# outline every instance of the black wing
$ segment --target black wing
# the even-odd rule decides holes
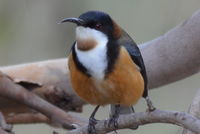
[[[122,36],[119,40],[119,43],[124,46],[130,55],[135,64],[140,67],[140,71],[143,77],[145,86],[144,89],[143,97],[146,98],[148,96],[148,92],[147,85],[148,83],[146,70],[142,56],[140,51],[137,45],[128,34],[124,31],[123,30]]]

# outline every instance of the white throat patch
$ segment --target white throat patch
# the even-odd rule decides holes
[[[89,72],[92,76],[98,79],[103,79],[105,75],[105,70],[107,67],[107,47],[106,49],[108,40],[107,36],[103,33],[94,29],[82,27],[83,26],[78,26],[76,29],[76,38],[78,38],[82,40],[93,39],[97,42],[97,45],[93,48],[87,51],[82,51],[77,48],[77,42],[75,45],[75,50],[77,54],[78,59]]]

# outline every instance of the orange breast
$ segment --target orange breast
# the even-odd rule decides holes
[[[141,97],[143,93],[144,89],[144,82],[142,77],[136,65],[131,59],[127,51],[122,47],[118,58],[114,66],[113,70],[106,78],[101,80],[93,78],[94,77],[89,77],[84,74],[77,69],[73,60],[72,53],[69,57],[69,62],[70,74],[72,86],[75,91],[82,99],[91,104],[101,105],[112,104],[119,104],[123,105],[128,106],[135,104]]]

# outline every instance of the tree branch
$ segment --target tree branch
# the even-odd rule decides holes
[[[72,124],[74,123],[80,126],[81,126],[87,122],[79,118],[69,114],[62,110],[51,104],[34,94],[28,91],[19,85],[13,83],[12,79],[11,79],[2,73],[0,71],[0,94],[1,96],[9,98],[24,104],[42,113],[48,117],[54,125],[63,127],[69,129],[73,128]]]
[[[12,130],[12,125],[8,125],[5,120],[3,115],[0,111],[0,134],[10,134],[10,133]]]
[[[28,91],[29,91],[38,95],[42,98],[55,105],[66,111],[72,111],[81,112],[82,110],[82,106],[84,103],[74,92],[71,87],[69,83],[68,72],[66,65],[68,60],[64,59],[66,60],[54,60],[42,62],[32,63],[27,64],[8,67],[2,67],[1,70],[5,73],[11,77],[12,81],[22,86]],[[0,108],[3,113],[4,113],[6,119],[6,121],[9,116],[9,113],[13,114],[14,113],[32,113],[32,109],[28,108],[27,107],[27,106],[16,102],[5,97],[0,97]],[[19,118],[14,118],[11,120],[7,120],[9,121],[17,123],[21,123],[21,119]],[[38,120],[39,123],[42,120]],[[36,119],[33,120],[36,121]]]
[[[200,89],[199,89],[196,94],[190,106],[188,113],[194,116],[199,119],[200,119]],[[189,129],[184,129],[182,134],[192,134],[194,133],[188,130]]]
[[[174,124],[186,128],[195,133],[200,133],[200,120],[199,120],[193,116],[183,112],[182,112],[163,111],[158,109],[152,112],[143,112],[126,115],[121,115],[118,120],[117,123],[118,121],[119,128],[118,129],[130,128],[134,125],[138,126],[143,125],[154,123],[165,123]],[[116,130],[114,127],[115,126],[108,126],[108,120],[101,120],[95,125],[97,133],[99,134],[103,134]],[[67,133],[68,134],[88,134],[87,127],[88,126],[84,126],[79,128],[78,128]]]
[[[185,78],[194,74],[200,71],[200,59],[199,61],[200,53],[200,26],[199,28],[200,22],[200,10],[196,12],[188,19],[181,24],[180,24],[163,35],[153,40],[140,45],[141,51],[144,58],[144,61],[147,68],[147,74],[149,82],[149,88],[153,88],[168,84],[175,81]]]
[[[17,113],[9,115],[8,114],[6,121],[7,122],[11,124],[21,124],[36,123],[45,123],[50,124],[51,122],[49,118],[44,115],[40,113],[36,113],[37,112],[33,113],[21,113],[15,114]]]

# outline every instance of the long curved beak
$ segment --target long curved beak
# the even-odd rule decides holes
[[[67,18],[63,19],[60,23],[59,21],[59,24],[67,22],[71,22],[77,24],[79,26],[80,25],[84,25],[84,21],[82,19],[76,18]]]

